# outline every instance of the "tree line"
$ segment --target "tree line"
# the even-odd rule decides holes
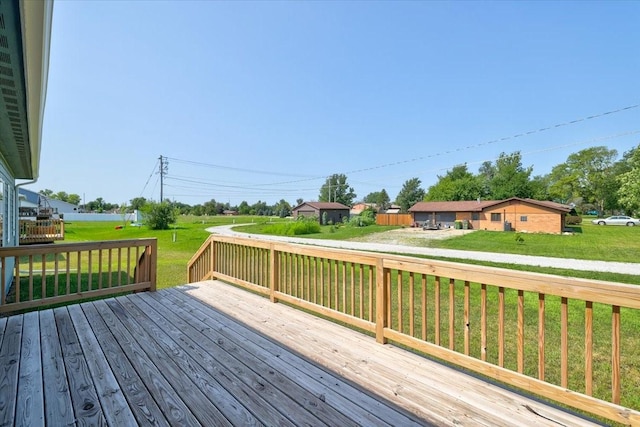
[[[404,212],[419,201],[497,200],[515,197],[554,201],[560,203],[573,205],[580,211],[617,212],[632,214],[640,212],[640,145],[618,156],[617,150],[601,146],[591,147],[569,155],[566,161],[553,167],[549,174],[533,176],[533,166],[524,167],[521,152],[503,153],[494,161],[483,162],[476,173],[469,170],[466,164],[457,165],[441,176],[437,176],[437,182],[426,190],[422,188],[420,179],[416,177],[406,180],[393,202]],[[180,214],[201,215],[219,215],[227,211],[234,211],[241,215],[290,216],[294,207],[302,203],[304,199],[298,198],[294,206],[283,199],[272,205],[260,200],[252,205],[245,201],[235,206],[212,199],[202,204],[190,205],[179,202],[171,202],[172,207]],[[319,191],[318,202],[337,202],[351,207],[358,199],[353,187],[348,183],[346,174],[335,174],[327,177]],[[143,197],[132,198],[129,204],[111,204],[100,197],[81,206],[88,212],[116,212],[132,211],[154,202]],[[375,204],[380,211],[391,206],[392,200],[385,189],[365,195],[360,201]],[[44,196],[80,205],[80,195],[52,191],[48,189],[41,191]]]

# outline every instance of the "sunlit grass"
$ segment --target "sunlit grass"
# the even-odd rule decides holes
[[[515,240],[516,233],[508,232],[497,232],[480,230],[454,238],[442,240],[426,240],[425,246],[449,249],[454,249],[553,257],[624,262],[640,262],[640,227],[608,226],[597,226],[589,223],[585,223],[580,226],[572,227],[575,233],[562,235],[544,234],[518,234],[524,240],[520,242]]]

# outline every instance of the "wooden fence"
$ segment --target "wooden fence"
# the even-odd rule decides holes
[[[409,226],[413,224],[413,216],[410,214],[384,214],[380,213],[376,215],[376,225],[393,226]]]
[[[623,424],[640,425],[640,371],[640,290],[637,286],[406,257],[219,236],[211,236],[188,263],[188,282],[220,279],[268,296],[273,302],[282,301],[358,328],[374,335],[380,344],[390,340],[533,393]]]
[[[157,240],[154,238],[47,245],[35,245],[0,248],[0,313],[10,312],[53,304],[142,290],[155,290],[156,284],[157,256]]]

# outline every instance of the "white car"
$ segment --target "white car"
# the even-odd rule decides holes
[[[598,225],[614,225],[631,226],[640,225],[640,219],[636,219],[628,216],[623,216],[617,215],[619,216],[611,216],[607,218],[602,219],[598,219],[592,220],[592,223]]]

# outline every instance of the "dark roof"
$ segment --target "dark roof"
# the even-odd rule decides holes
[[[340,203],[334,202],[305,202],[292,209],[296,210],[305,205],[310,206],[318,210],[327,210],[331,209],[338,210],[349,210],[350,208]]]
[[[505,200],[475,201],[449,201],[427,202],[419,202],[410,208],[408,212],[479,212],[489,207],[511,201],[518,201],[547,208],[564,212],[570,212],[572,207],[565,205],[549,201],[542,201],[538,200],[513,197]]]
[[[484,207],[492,205],[496,203],[496,201],[439,201],[435,202],[418,202],[409,209],[409,212],[465,212],[482,211]]]

